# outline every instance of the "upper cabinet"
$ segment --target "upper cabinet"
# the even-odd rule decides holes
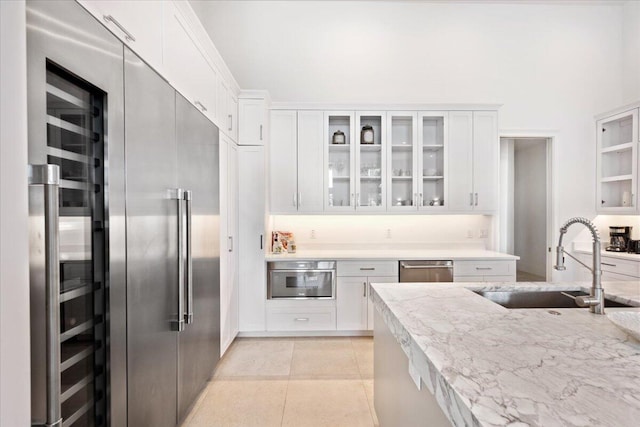
[[[623,111],[612,113],[596,121],[597,157],[597,211],[603,213],[634,213],[639,212],[637,196],[638,192],[638,179],[639,109],[636,105]]]
[[[218,72],[209,63],[196,43],[195,38],[182,15],[172,3],[168,2],[165,4],[164,23],[165,34],[163,46],[164,67],[170,83],[179,91],[206,116],[212,121],[216,121],[218,117],[217,110],[217,98],[216,94],[217,88]]]
[[[457,111],[450,112],[448,173],[449,183],[449,210],[456,212],[472,211],[483,213],[491,213],[497,211],[498,155],[498,136],[497,111]]]
[[[268,100],[265,94],[261,96],[253,94],[249,94],[240,96],[238,108],[239,123],[238,130],[238,145],[264,145],[267,138]]]
[[[233,141],[238,141],[238,101],[239,87],[188,2],[180,1],[162,1],[78,0],[81,5],[163,77]]]
[[[296,110],[272,110],[270,191],[271,213],[346,213],[369,212],[408,213],[462,213],[470,211],[489,214],[495,212],[497,202],[498,156],[497,111],[322,111]],[[294,125],[298,132],[295,140]]]
[[[323,158],[323,127],[324,119],[323,112],[315,111],[273,110],[270,114],[270,133],[269,146],[270,166],[269,170],[270,200],[270,213],[319,213],[323,211],[323,163],[319,160]]]
[[[163,60],[162,44],[163,32],[163,8],[167,3],[153,0],[145,1],[106,0],[78,0],[80,4],[99,20],[114,34],[155,69],[162,74]]]

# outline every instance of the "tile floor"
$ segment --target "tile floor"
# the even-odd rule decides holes
[[[516,276],[516,281],[519,282],[542,282],[546,281],[545,277],[540,276],[530,273],[522,271],[517,271]]]
[[[369,337],[334,338],[240,338],[234,342],[219,364],[213,379],[203,392],[182,427],[242,426],[247,427],[289,426],[324,426],[339,427],[378,426],[373,406],[373,339]]]

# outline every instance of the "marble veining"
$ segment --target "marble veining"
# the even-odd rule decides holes
[[[534,283],[373,284],[372,300],[404,351],[453,424],[459,426],[635,426],[640,416],[640,342],[616,327],[606,316],[593,315],[585,309],[554,309],[562,315],[551,315],[547,309],[506,309],[476,294],[472,290],[589,290],[589,284],[582,282]],[[607,297],[640,307],[640,282],[603,282]],[[640,310],[635,308],[609,310]]]

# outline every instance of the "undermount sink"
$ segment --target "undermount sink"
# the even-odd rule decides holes
[[[571,297],[582,296],[589,294],[581,291],[473,291],[477,294],[485,298],[506,308],[513,309],[538,308],[579,308]],[[605,298],[605,307],[632,307],[629,305],[621,303]]]

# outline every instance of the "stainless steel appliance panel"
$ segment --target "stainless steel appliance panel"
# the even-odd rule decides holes
[[[219,359],[220,349],[220,289],[219,196],[219,129],[178,93],[176,99],[176,138],[178,149],[178,187],[183,188],[189,199],[184,201],[191,205],[185,209],[185,245],[190,241],[190,247],[185,247],[185,328],[179,333],[178,362],[178,421],[182,421],[211,376]]]
[[[399,261],[400,268],[399,277],[399,282],[453,282],[453,262],[449,260],[422,260],[418,261]]]
[[[128,389],[129,395],[128,426],[176,426],[177,419],[177,334],[173,329],[176,319],[183,314],[177,310],[178,292],[178,224],[176,192],[177,184],[177,156],[175,140],[175,92],[173,88],[127,48],[124,65],[125,86],[127,221],[127,297]]]
[[[101,285],[108,290],[108,304],[111,315],[106,318],[110,342],[102,341],[109,353],[106,372],[109,376],[110,393],[104,397],[110,401],[111,410],[104,422],[114,426],[126,426],[126,334],[124,329],[126,284],[125,279],[124,178],[124,136],[123,75],[122,71],[123,45],[80,6],[76,2],[60,1],[28,1],[26,5],[27,13],[27,28],[29,159],[30,164],[46,164],[52,154],[70,155],[47,145],[48,102],[47,64],[51,61],[77,78],[98,88],[105,93],[104,126],[101,133],[104,152],[101,165],[104,169],[104,221],[106,236],[104,243],[107,275]],[[35,185],[30,191],[31,251],[30,255],[32,372],[32,418],[34,422],[42,422],[45,410],[44,333],[44,261],[42,248],[44,243],[43,214],[43,188]],[[64,242],[67,224],[72,228],[77,217],[66,216],[61,238]]]

